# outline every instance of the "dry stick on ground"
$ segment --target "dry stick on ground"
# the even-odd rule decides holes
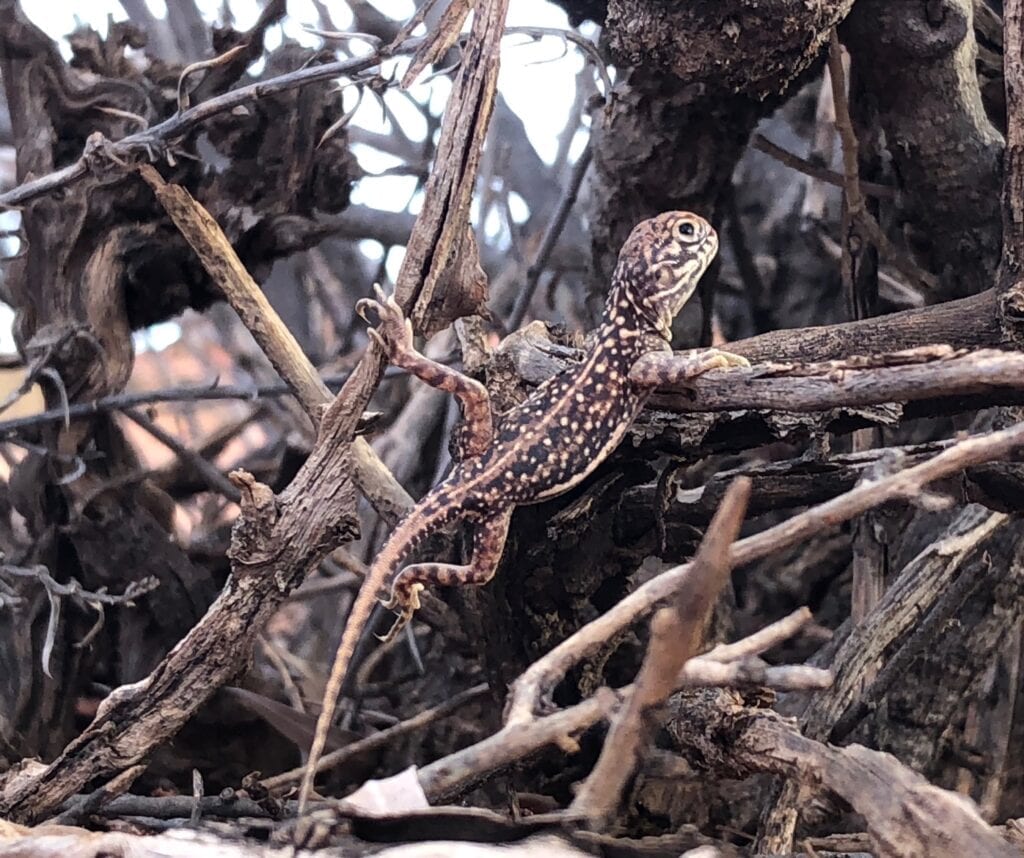
[[[1003,458],[1024,444],[1024,425],[1024,421],[1007,429],[967,438],[927,461],[906,470],[857,487],[848,492],[751,537],[735,542],[729,557],[734,566],[743,565],[794,545],[883,503],[896,500],[915,500],[927,484],[975,465]],[[693,563],[687,563],[668,570],[636,590],[599,618],[586,625],[526,670],[513,684],[506,722],[510,726],[530,723],[541,709],[554,685],[580,660],[603,647],[631,625],[649,614],[654,607],[689,584]]]
[[[426,795],[435,802],[462,792],[504,768],[526,759],[547,746],[558,746],[570,754],[577,750],[575,737],[601,720],[609,718],[635,688],[631,685],[615,691],[602,687],[590,698],[574,706],[522,724],[510,724],[484,740],[454,753],[419,770],[418,777]],[[810,610],[803,608],[735,643],[716,646],[711,651],[686,662],[674,683],[674,689],[752,684],[783,690],[805,690],[828,687],[832,677],[828,671],[802,666],[764,667],[755,656],[788,639],[811,620]]]
[[[633,693],[617,715],[604,742],[599,760],[573,801],[571,810],[586,816],[593,824],[603,828],[612,820],[621,802],[626,786],[638,770],[661,722],[662,708],[678,685],[677,680],[685,664],[699,653],[711,614],[730,573],[729,550],[739,533],[750,496],[750,479],[739,478],[731,484],[715,516],[709,525],[694,560],[688,588],[679,592],[671,605],[658,611],[653,617],[647,653],[637,677]]]

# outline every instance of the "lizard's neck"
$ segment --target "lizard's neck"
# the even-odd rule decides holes
[[[601,321],[595,335],[594,348],[618,356],[628,365],[644,354],[654,351],[670,350],[671,329],[660,320],[653,320],[639,308],[623,288],[613,288],[607,299]]]

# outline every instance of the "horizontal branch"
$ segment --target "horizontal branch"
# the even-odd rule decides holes
[[[912,352],[880,355],[868,362],[856,359],[805,365],[761,364],[752,367],[709,372],[684,384],[659,389],[651,403],[668,410],[681,412],[759,409],[806,412],[948,397],[983,394],[1001,390],[1024,390],[1024,353],[989,350],[959,354],[950,349],[931,348]],[[654,354],[641,359],[635,368],[638,374],[671,366],[672,355]]]
[[[55,408],[33,414],[7,420],[0,420],[0,439],[12,433],[40,425],[158,403],[236,400],[252,402],[267,398],[276,398],[293,395],[291,389],[284,381],[261,385],[223,385],[215,383],[164,388],[153,390],[113,394],[96,400],[71,404],[66,408]],[[322,376],[323,381],[332,392],[337,392],[348,378],[348,374],[333,374]],[[407,375],[405,370],[395,367],[388,367],[383,378],[387,380]]]
[[[1005,336],[1001,325],[996,290],[990,289],[966,298],[847,323],[775,331],[728,343],[727,350],[745,357],[752,362],[798,360],[822,361],[846,358],[851,355],[899,351],[938,343],[947,344],[956,349],[973,349],[1015,347]]]

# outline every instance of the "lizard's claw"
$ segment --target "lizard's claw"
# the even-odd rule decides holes
[[[390,348],[388,343],[376,328],[367,328],[367,334],[385,353],[389,353]]]
[[[383,642],[387,643],[393,640],[411,620],[415,612],[420,607],[419,592],[424,589],[423,583],[415,583],[407,588],[395,587],[389,599],[381,602],[385,608],[396,611],[398,615],[393,625],[386,635],[377,637]]]
[[[356,303],[355,312],[367,322],[367,312],[372,312],[378,317],[379,321],[376,329],[370,329],[368,333],[385,351],[393,360],[399,356],[414,351],[413,331],[411,321],[407,319],[393,295],[387,295],[379,284],[374,284],[375,299],[365,298]]]

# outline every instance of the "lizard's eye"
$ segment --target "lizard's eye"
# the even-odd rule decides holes
[[[676,227],[677,236],[684,241],[692,241],[696,234],[696,230],[692,222],[687,221],[680,224]]]

